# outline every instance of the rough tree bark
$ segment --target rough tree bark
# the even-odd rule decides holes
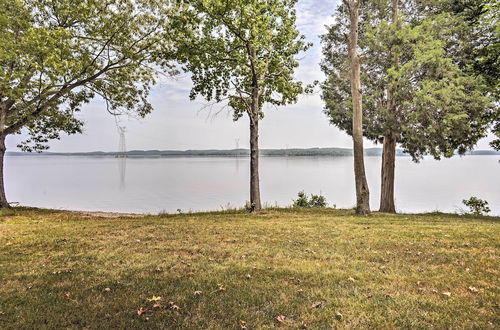
[[[396,144],[396,138],[391,134],[389,133],[384,136],[383,141],[382,167],[381,174],[381,187],[380,206],[379,211],[389,213],[396,213],[394,199],[394,190],[395,168]]]
[[[343,0],[349,10],[350,22],[349,45],[348,44],[351,72],[351,89],[353,109],[353,136],[354,158],[354,167],[357,205],[356,206],[356,214],[362,215],[366,215],[370,213],[369,198],[369,190],[367,182],[364,164],[363,138],[362,119],[362,100],[360,74],[360,59],[357,53],[358,37],[359,8],[360,0]]]
[[[4,129],[5,127],[5,120],[6,114],[4,109],[0,109],[0,209],[9,208],[10,206],[7,200],[5,192],[4,181],[4,159],[6,150]]]
[[[252,100],[251,111],[249,112],[250,124],[250,211],[253,212],[261,210],[260,188],[259,167],[259,144],[258,146],[259,133],[258,129],[259,123],[259,93],[258,88],[254,88],[252,94]]]
[[[389,131],[384,135],[383,142],[383,148],[381,174],[381,186],[380,205],[379,212],[396,213],[394,198],[395,172],[395,159],[397,139],[394,133]],[[388,112],[390,116],[390,121],[393,121],[397,110],[397,106],[394,99],[391,86],[387,91],[387,102]],[[396,25],[398,22],[398,10],[399,0],[392,0],[392,20],[391,24]],[[393,65],[397,67],[399,59],[392,51],[390,54],[390,60]]]

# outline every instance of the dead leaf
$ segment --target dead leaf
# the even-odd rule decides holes
[[[239,325],[241,329],[247,329],[246,322],[243,320],[239,320]]]
[[[173,310],[178,311],[180,310],[180,307],[178,306],[173,302],[169,302],[170,307],[169,308]]]
[[[343,315],[339,312],[336,312],[335,314],[335,318],[339,321],[341,321],[343,319]]]
[[[276,320],[280,323],[284,323],[286,319],[287,318],[283,315],[280,315],[276,317]]]
[[[472,286],[469,286],[468,289],[470,291],[474,293],[476,293],[480,291],[476,288]]]
[[[302,329],[308,329],[309,327],[309,325],[307,323],[303,322],[301,326]]]
[[[249,274],[247,274],[246,277],[247,279],[251,279],[251,275]]]
[[[320,308],[322,306],[322,302],[318,301],[316,302],[314,302],[311,306],[311,308]]]
[[[370,293],[366,295],[366,298],[369,299],[373,297],[373,295],[374,294]]]
[[[148,298],[147,301],[152,302],[156,302],[161,300],[161,297],[159,296],[154,296],[153,294],[152,298]]]
[[[449,292],[442,292],[442,294],[448,297],[452,296],[451,295],[451,293]]]
[[[65,292],[63,298],[65,299],[69,299],[71,294],[69,291],[67,292]]]
[[[351,277],[350,277],[346,280],[353,282],[355,282],[355,279]]]
[[[385,293],[384,296],[386,298],[392,298],[392,295],[387,293]]]
[[[137,311],[137,315],[141,316],[142,315],[146,313],[147,311],[147,309],[143,307],[142,307],[138,310]]]
[[[106,292],[110,292],[111,290],[111,289],[107,287],[108,288],[106,288],[102,291]]]
[[[220,285],[218,289],[218,291],[223,292],[227,291],[227,289],[224,285]]]
[[[194,291],[194,295],[196,296],[200,296],[202,293],[202,291]]]
[[[155,309],[157,309],[161,307],[161,304],[159,303],[155,303],[155,305],[154,303],[152,307]]]

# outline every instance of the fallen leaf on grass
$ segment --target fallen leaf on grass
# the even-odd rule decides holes
[[[141,307],[141,308],[137,310],[137,315],[141,316],[142,315],[146,313],[147,311],[147,309],[143,307]]]
[[[284,323],[286,319],[287,318],[283,315],[280,315],[276,317],[276,320],[280,323]]]
[[[65,292],[63,298],[65,299],[69,299],[71,294],[69,291],[67,292]]]
[[[57,274],[68,273],[72,273],[72,269],[68,269],[64,270],[61,270],[52,272],[52,274]]]
[[[112,290],[110,288],[106,288],[102,291],[106,292],[110,292]]]
[[[476,293],[480,291],[476,288],[472,286],[469,286],[468,289],[470,291],[474,293]]]
[[[202,293],[202,291],[194,291],[194,295],[196,296],[200,296]]]
[[[311,308],[320,308],[322,306],[322,302],[318,301],[316,302],[314,302],[311,306]]]
[[[159,303],[155,303],[155,305],[154,303],[152,307],[155,309],[157,309],[161,307],[161,304]]]
[[[351,277],[350,277],[346,280],[353,282],[355,282],[355,279]]]
[[[173,302],[169,302],[170,307],[169,308],[173,310],[178,311],[180,310],[180,307],[178,306]]]
[[[448,297],[452,296],[451,295],[451,293],[449,292],[442,292],[442,294]]]
[[[247,329],[246,322],[243,320],[239,320],[239,325],[241,329]]]
[[[336,312],[335,314],[335,318],[339,321],[341,321],[343,319],[343,315],[339,312]]]
[[[161,300],[161,297],[159,296],[154,296],[154,294],[152,298],[150,298],[146,299],[150,302],[156,302]]]
[[[366,295],[366,298],[369,299],[373,297],[373,295],[374,294],[370,293]]]
[[[224,285],[220,285],[218,289],[218,291],[223,292],[227,291],[227,289]]]
[[[392,295],[387,293],[386,294],[385,292],[384,297],[390,299],[388,298],[392,298]]]
[[[246,277],[247,279],[251,279],[251,275],[249,274],[247,274]]]
[[[303,322],[301,326],[302,329],[308,329],[309,327],[309,325],[307,323]]]

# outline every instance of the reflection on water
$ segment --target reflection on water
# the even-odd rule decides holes
[[[119,157],[117,158],[118,162],[118,166],[119,170],[118,169],[120,185],[119,186],[121,190],[125,189],[125,185],[126,169],[126,157]]]
[[[242,207],[248,199],[249,161],[248,157],[174,158],[154,158],[148,159],[124,158],[35,156],[11,156],[6,159],[6,188],[9,200],[18,201],[23,205],[68,209],[155,213],[163,211],[174,212],[178,209],[185,211],[216,210],[229,206]],[[427,158],[415,165],[408,157],[398,157],[396,168],[396,201],[397,209],[404,212],[443,211],[457,212],[462,207],[461,200],[473,196],[488,200],[493,213],[500,216],[500,165],[497,156],[467,156],[437,161]],[[355,203],[353,168],[353,159],[349,157],[262,157],[260,163],[262,200],[271,205],[289,206],[299,191],[324,194],[330,203],[342,208],[352,207]],[[366,157],[366,166],[371,195],[371,208],[377,210],[380,179],[380,157]]]

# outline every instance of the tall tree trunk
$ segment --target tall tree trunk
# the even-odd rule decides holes
[[[258,125],[259,127],[260,101],[260,94],[257,76],[254,74],[253,80],[253,84],[251,104],[251,108],[248,114],[250,121],[250,212],[261,211],[260,185],[259,170],[259,147],[258,142],[259,136]],[[255,52],[252,52],[252,57],[255,58]]]
[[[356,206],[356,213],[362,215],[366,215],[370,213],[369,198],[369,190],[366,177],[364,162],[363,139],[362,116],[362,100],[360,74],[360,59],[357,54],[358,34],[359,8],[359,0],[344,0],[344,3],[349,7],[350,23],[349,52],[351,71],[351,89],[353,109],[353,134],[354,156],[354,167],[357,205]]]
[[[259,167],[259,151],[258,140],[259,136],[258,129],[259,120],[258,115],[250,114],[250,165],[250,212],[259,211],[261,208],[260,190]]]
[[[0,131],[0,209],[9,208],[10,206],[7,200],[5,192],[4,183],[4,159],[6,150],[5,141],[5,136],[2,131],[1,133]]]
[[[382,165],[381,174],[381,186],[380,207],[379,211],[389,213],[396,213],[394,199],[395,166],[396,146],[396,139],[393,135],[389,133],[384,136],[383,143]]]
[[[382,164],[381,173],[381,188],[380,205],[379,212],[396,213],[395,207],[394,196],[395,172],[396,137],[392,132],[388,132],[384,135],[383,144]],[[393,95],[393,90],[394,86],[390,86],[387,90],[387,103],[390,127],[395,125],[397,107]],[[399,0],[392,0],[392,25],[398,25],[398,10]],[[399,60],[397,54],[391,51],[390,54],[390,60],[393,66],[397,68]]]

